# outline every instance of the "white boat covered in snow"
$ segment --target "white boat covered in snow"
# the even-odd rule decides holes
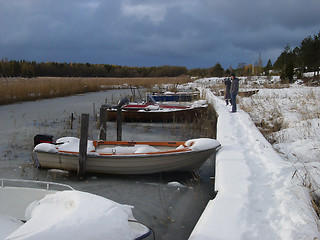
[[[202,165],[220,145],[217,140],[206,138],[199,138],[186,141],[168,142],[144,142],[104,141],[88,141],[87,148],[86,171],[91,172],[113,174],[149,174],[161,172],[186,171],[197,171]],[[45,168],[53,168],[74,171],[78,171],[79,147],[79,139],[72,137],[65,137],[57,140],[56,143],[41,143],[35,146],[34,151],[39,166]]]
[[[75,190],[67,185],[55,183],[27,180],[16,180],[0,179],[0,239],[10,240],[11,239],[38,240],[42,239],[51,240],[61,239],[66,240],[76,239],[80,240],[103,239],[143,239],[151,234],[150,229],[135,220],[132,214],[132,206],[126,205],[122,205],[108,199],[92,194]]]

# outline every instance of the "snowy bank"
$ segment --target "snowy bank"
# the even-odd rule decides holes
[[[215,188],[218,192],[216,198],[210,201],[193,231],[189,239],[193,240],[212,239],[226,239],[230,240],[245,239],[315,239],[320,237],[317,225],[318,221],[315,213],[311,205],[310,198],[308,191],[295,176],[295,169],[292,164],[283,159],[266,140],[255,126],[248,114],[240,109],[237,113],[230,113],[230,106],[225,106],[225,102],[211,93],[207,88],[206,93],[208,102],[213,104],[218,114],[217,139],[221,144],[221,148],[217,154]]]

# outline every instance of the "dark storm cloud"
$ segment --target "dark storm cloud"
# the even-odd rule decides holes
[[[56,0],[0,0],[0,57],[17,60],[75,62],[105,63],[134,66],[173,65],[191,67],[210,67],[219,62],[226,68],[231,65],[236,67],[239,62],[251,63],[257,60],[260,52],[265,64],[269,57],[274,62],[288,42],[292,46],[298,45],[305,37],[319,33],[320,19],[317,14],[320,7],[320,0],[305,0],[260,1],[246,0],[242,1],[232,0],[165,0],[161,1],[149,0],[70,0],[66,1]]]

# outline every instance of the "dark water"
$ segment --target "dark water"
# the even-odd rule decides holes
[[[79,120],[82,113],[90,113],[89,139],[98,139],[99,132],[97,128],[96,113],[107,98],[108,103],[114,102],[129,94],[131,90],[114,90],[105,92],[91,93],[69,97],[44,100],[0,106],[0,131],[1,135],[0,144],[0,178],[35,179],[69,184],[75,189],[92,193],[105,197],[123,204],[134,205],[133,213],[136,219],[152,228],[155,233],[156,239],[187,239],[206,205],[209,200],[213,198],[213,191],[209,179],[214,173],[214,155],[211,156],[196,174],[186,173],[155,174],[149,175],[125,176],[94,174],[87,174],[86,179],[82,181],[78,180],[76,173],[53,170],[36,169],[31,159],[31,154],[33,147],[33,137],[40,132],[53,135],[57,138],[64,136],[79,136]],[[155,123],[151,124],[145,123],[124,123],[122,137],[124,141],[136,140],[157,141],[186,140],[190,138],[202,137],[192,130],[189,125],[173,123],[169,124]],[[107,140],[116,140],[116,124],[107,122]],[[72,130],[70,118],[72,112],[74,117]],[[178,181],[179,185],[167,184]]]

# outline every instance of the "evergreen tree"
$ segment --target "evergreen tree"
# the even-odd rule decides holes
[[[272,64],[271,60],[269,59],[265,68],[265,71],[268,76],[270,69],[271,71],[273,67]]]
[[[289,58],[286,64],[285,69],[285,78],[287,78],[291,84],[293,82],[294,70],[293,58]]]
[[[222,64],[218,63],[213,67],[212,66],[211,71],[210,75],[218,77],[222,77],[224,74],[224,70],[221,65]]]
[[[299,50],[300,62],[301,66],[303,70],[319,72],[320,60],[320,31],[317,36],[316,34],[313,39],[311,36],[310,36],[306,38],[301,42]]]

